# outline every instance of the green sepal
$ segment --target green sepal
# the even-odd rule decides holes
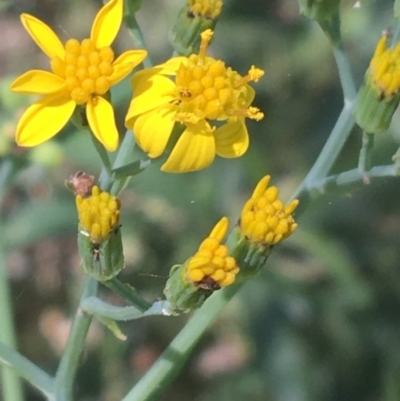
[[[93,243],[85,231],[81,230],[78,233],[78,251],[82,260],[81,267],[84,273],[99,281],[106,281],[111,279],[117,275],[124,268],[124,259],[121,234],[119,229],[117,229],[110,234],[109,238],[100,244]]]
[[[400,99],[400,95],[398,94],[388,98],[384,98],[384,96],[378,89],[374,87],[369,77],[369,73],[367,71],[364,82],[359,91],[356,102],[356,107],[354,113],[355,118],[357,123],[365,132],[373,134],[382,132],[388,129],[391,123],[392,118],[399,104]]]
[[[217,18],[212,19],[201,16],[196,16],[191,13],[189,5],[185,5],[180,11],[174,24],[171,28],[168,35],[169,40],[176,53],[180,55],[188,56],[192,54],[198,53],[201,40],[200,34],[207,29],[212,29],[213,31],[217,22]]]
[[[171,268],[169,278],[166,283],[164,291],[166,298],[171,303],[171,313],[186,313],[198,308],[201,307],[204,302],[214,291],[211,289],[205,289],[197,286],[192,282],[188,281],[185,276],[186,263],[182,265],[175,265]]]
[[[97,314],[95,314],[96,319],[106,326],[112,333],[117,339],[124,341],[127,339],[127,336],[122,332],[117,323],[113,320]]]
[[[328,20],[333,16],[338,13],[339,10],[340,0],[298,0],[300,8],[300,13],[305,16],[311,19],[315,20],[319,22]]]
[[[272,249],[272,246],[259,243],[250,242],[244,235],[239,227],[236,227],[231,237],[235,239],[235,245],[232,247],[231,256],[235,258],[236,262],[239,267],[239,272],[236,276],[235,283],[240,283],[248,280],[258,275],[261,270],[264,266]]]

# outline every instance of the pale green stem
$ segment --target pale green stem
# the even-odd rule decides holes
[[[12,305],[11,294],[9,286],[8,279],[5,269],[5,258],[1,243],[0,246],[0,314],[1,318],[0,323],[0,340],[3,344],[2,347],[8,346],[10,349],[10,355],[18,354],[12,349],[16,348],[16,331],[14,325],[13,310]],[[24,399],[21,380],[14,370],[10,368],[10,364],[6,364],[1,371],[2,392],[4,400],[11,401],[21,401]]]
[[[143,312],[150,308],[152,304],[143,299],[136,291],[135,289],[121,282],[116,278],[111,279],[111,280],[103,282],[103,284],[110,288],[124,299],[133,305],[138,309]]]
[[[81,306],[83,310],[93,315],[119,321],[126,321],[154,315],[169,315],[168,310],[170,306],[167,301],[161,301],[151,305],[149,309],[144,312],[135,306],[130,306],[122,307],[111,305],[103,301],[96,297],[89,297],[82,302]]]
[[[74,381],[87,334],[92,319],[91,315],[83,311],[80,306],[79,306],[74,318],[71,329],[65,349],[58,368],[55,380],[55,396],[57,401],[74,401],[73,392]],[[85,275],[83,283],[83,290],[80,301],[81,304],[86,298],[97,295],[98,282]]]
[[[333,47],[333,52],[336,62],[339,74],[339,76],[343,92],[345,102],[348,101],[350,102],[354,100],[357,93],[356,90],[349,63],[348,58],[345,52],[344,46],[342,40]]]
[[[142,379],[136,385],[121,401],[145,401],[156,400],[158,395],[160,394],[179,372],[192,350],[204,333],[226,305],[239,289],[241,285],[234,285],[223,289],[214,293],[204,304],[200,309],[196,311],[190,320],[170,344],[160,357],[152,366]]]
[[[112,168],[108,153],[104,147],[95,137],[93,133],[89,130],[92,141],[97,152],[101,160],[102,164],[102,170],[99,179],[99,183],[102,190],[108,190],[111,183],[111,172]]]
[[[53,393],[54,389],[54,379],[34,364],[17,352],[1,342],[0,343],[0,363],[8,367],[24,378],[33,386],[46,396],[49,401],[54,399]],[[11,393],[7,394],[3,393],[3,400],[10,401],[17,399]]]
[[[135,146],[135,142],[133,134],[129,129],[125,134],[125,136],[123,140],[120,148],[116,157],[113,167],[115,169],[120,168],[128,162],[131,157],[133,150]],[[113,185],[111,189],[111,194],[118,196],[121,192],[126,186],[129,182],[131,177],[126,177],[128,178],[123,178],[116,181]]]
[[[370,169],[372,165],[371,162],[371,152],[373,147],[374,141],[374,134],[370,134],[363,131],[362,136],[362,145],[360,150],[359,157],[358,167],[361,173],[366,174]]]
[[[333,190],[342,187],[353,184],[364,183],[367,174],[369,184],[370,179],[386,177],[396,177],[400,175],[400,170],[398,166],[394,165],[387,165],[383,166],[376,166],[365,172],[362,171],[358,168],[334,175],[315,181],[309,189],[312,195],[319,195]]]
[[[355,123],[353,114],[354,104],[353,102],[345,102],[344,107],[330,135],[319,156],[303,181],[291,197],[291,199],[299,198],[300,204],[296,211],[296,216],[307,204],[307,199],[309,195],[309,189],[312,188],[315,182],[326,177],[340,153],[347,140],[350,133]]]
[[[3,245],[0,241],[0,314],[1,318],[0,323],[0,341],[10,348],[16,348],[16,332],[14,324],[13,311],[10,288],[6,271],[6,265]],[[9,401],[23,401],[24,398],[22,388],[22,384],[19,375],[8,366],[4,366],[1,370],[1,378],[3,399]],[[14,164],[11,159],[5,159],[2,163],[0,170],[0,207],[4,198],[6,187],[13,174]],[[17,352],[11,349],[10,352]]]

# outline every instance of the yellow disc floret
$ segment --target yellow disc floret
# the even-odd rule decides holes
[[[209,289],[215,289],[232,284],[235,280],[235,276],[240,271],[233,257],[228,256],[228,248],[221,244],[228,228],[228,219],[225,217],[219,221],[210,234],[201,244],[198,251],[188,262],[186,269],[186,279],[192,281],[197,285]]]
[[[226,67],[223,61],[206,56],[207,47],[212,37],[212,30],[206,30],[201,35],[202,39],[199,54],[193,54],[188,57],[188,62],[180,66],[176,74],[175,103],[178,107],[176,121],[183,123],[192,124],[202,119],[225,121],[235,121],[239,116],[259,120],[263,118],[263,114],[257,109],[249,106],[252,100],[251,89],[247,84],[251,81],[257,82],[264,72],[252,66],[248,74],[243,77],[229,67]]]
[[[279,192],[278,188],[274,186],[267,188],[271,176],[265,176],[259,182],[252,196],[246,203],[241,213],[240,226],[242,231],[248,240],[265,245],[273,245],[290,236],[297,227],[292,214],[299,203],[297,199],[292,201],[289,205],[285,206],[278,198]]]
[[[87,103],[91,95],[103,95],[110,90],[110,83],[109,78],[113,72],[114,51],[109,47],[104,47],[100,49],[95,48],[93,41],[89,39],[85,39],[81,42],[75,39],[69,39],[65,45],[66,54],[64,61],[57,57],[51,59],[51,66],[53,73],[64,79],[66,88],[70,93],[73,100],[79,105]]]
[[[387,48],[387,43],[388,35],[384,34],[379,41],[369,67],[368,71],[372,80],[373,85],[377,88],[384,98],[388,98],[392,97],[399,92],[400,88],[400,42],[394,49],[390,48]]]
[[[222,0],[189,0],[189,6],[191,13],[195,16],[199,16],[211,19],[218,17],[221,11],[223,4]]]
[[[107,192],[100,192],[99,186],[94,186],[92,189],[92,195],[84,199],[81,195],[76,195],[76,203],[78,211],[80,224],[85,232],[90,238],[93,243],[100,244],[107,239],[112,232],[118,227],[120,211],[120,203],[118,199]]]

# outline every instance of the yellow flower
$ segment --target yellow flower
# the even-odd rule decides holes
[[[357,124],[366,132],[370,134],[376,134],[384,131],[389,128],[394,114],[400,102],[400,43],[394,48],[387,47],[388,34],[384,33],[378,43],[368,69],[365,74],[364,81],[360,89],[357,97],[356,106],[354,113]]]
[[[379,41],[372,59],[367,73],[370,77],[374,86],[381,93],[383,98],[388,98],[392,97],[399,92],[400,88],[400,43],[393,49],[387,47],[388,34],[384,34]]]
[[[40,99],[26,110],[17,125],[16,142],[22,146],[35,146],[53,137],[66,125],[78,105],[86,105],[86,117],[91,130],[108,151],[114,151],[118,145],[118,133],[115,123],[113,107],[104,96],[110,88],[129,74],[147,55],[146,50],[133,50],[125,52],[116,59],[110,46],[117,34],[121,25],[123,16],[123,0],[111,0],[98,12],[92,27],[90,37],[80,42],[75,39],[69,39],[64,46],[51,28],[31,15],[21,14],[22,24],[35,42],[49,58],[52,72],[33,70],[27,72],[16,79],[11,85],[11,90],[18,93],[43,95]]]
[[[133,130],[138,145],[152,158],[159,157],[166,148],[175,124],[179,123],[184,129],[167,160],[160,169],[167,172],[186,172],[199,170],[208,167],[217,155],[227,158],[236,158],[244,154],[248,148],[249,140],[244,118],[259,120],[263,118],[263,114],[257,108],[249,107],[255,96],[254,90],[247,83],[251,81],[257,81],[264,73],[252,66],[248,74],[243,77],[219,60],[206,56],[206,51],[212,36],[212,30],[206,30],[201,34],[202,39],[199,54],[193,54],[188,57],[175,57],[163,64],[140,72],[132,79],[134,94],[126,119],[126,126]]]
[[[228,255],[228,248],[220,243],[226,235],[228,227],[228,219],[224,216],[216,225],[209,235],[201,244],[199,249],[193,257],[189,259],[186,268],[185,275],[187,280],[194,282],[196,286],[208,290],[214,290],[224,286],[231,285],[235,280],[236,274],[240,271],[234,258]]]
[[[84,235],[89,236],[93,244],[100,244],[106,240],[119,226],[120,206],[120,202],[116,197],[111,195],[107,192],[100,192],[99,186],[94,186],[92,189],[92,195],[84,199],[81,195],[76,195],[76,203],[79,216],[80,226],[82,228]]]
[[[292,215],[299,202],[297,199],[292,201],[289,205],[285,206],[278,198],[279,192],[278,188],[274,186],[267,188],[271,176],[265,176],[260,181],[256,187],[252,196],[246,203],[242,211],[239,224],[242,231],[246,237],[250,242],[259,243],[263,245],[273,245],[283,240],[293,233],[297,226]]]
[[[190,12],[195,16],[200,16],[208,18],[213,19],[217,18],[221,12],[223,4],[222,0],[189,0],[188,3]]]

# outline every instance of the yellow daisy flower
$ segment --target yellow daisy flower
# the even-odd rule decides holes
[[[98,12],[92,27],[90,37],[80,42],[76,39],[70,39],[63,45],[53,30],[40,20],[28,14],[21,14],[22,25],[35,42],[49,58],[52,72],[33,70],[27,72],[16,79],[10,86],[11,90],[18,93],[43,95],[40,99],[26,110],[18,123],[16,137],[18,145],[30,147],[35,146],[55,136],[68,122],[77,106],[86,105],[86,117],[91,130],[95,136],[110,152],[117,148],[119,139],[114,117],[113,107],[104,95],[108,92],[110,88],[128,75],[148,55],[145,50],[128,50],[115,59],[114,53],[110,46],[117,34],[121,25],[123,16],[123,0],[111,0]]]
[[[245,124],[245,117],[257,120],[263,119],[263,113],[250,105],[256,93],[247,83],[251,81],[257,82],[264,72],[252,66],[248,74],[243,77],[220,61],[206,55],[207,48],[212,36],[212,30],[206,30],[201,34],[202,39],[199,54],[193,54],[188,57],[175,57],[163,64],[141,71],[131,80],[134,93],[126,119],[126,126],[133,130],[138,145],[152,158],[158,157],[164,152],[176,123],[182,124],[183,131],[161,170],[168,172],[186,172],[199,170],[208,167],[217,155],[227,158],[241,157],[246,151],[249,143],[248,133]]]

